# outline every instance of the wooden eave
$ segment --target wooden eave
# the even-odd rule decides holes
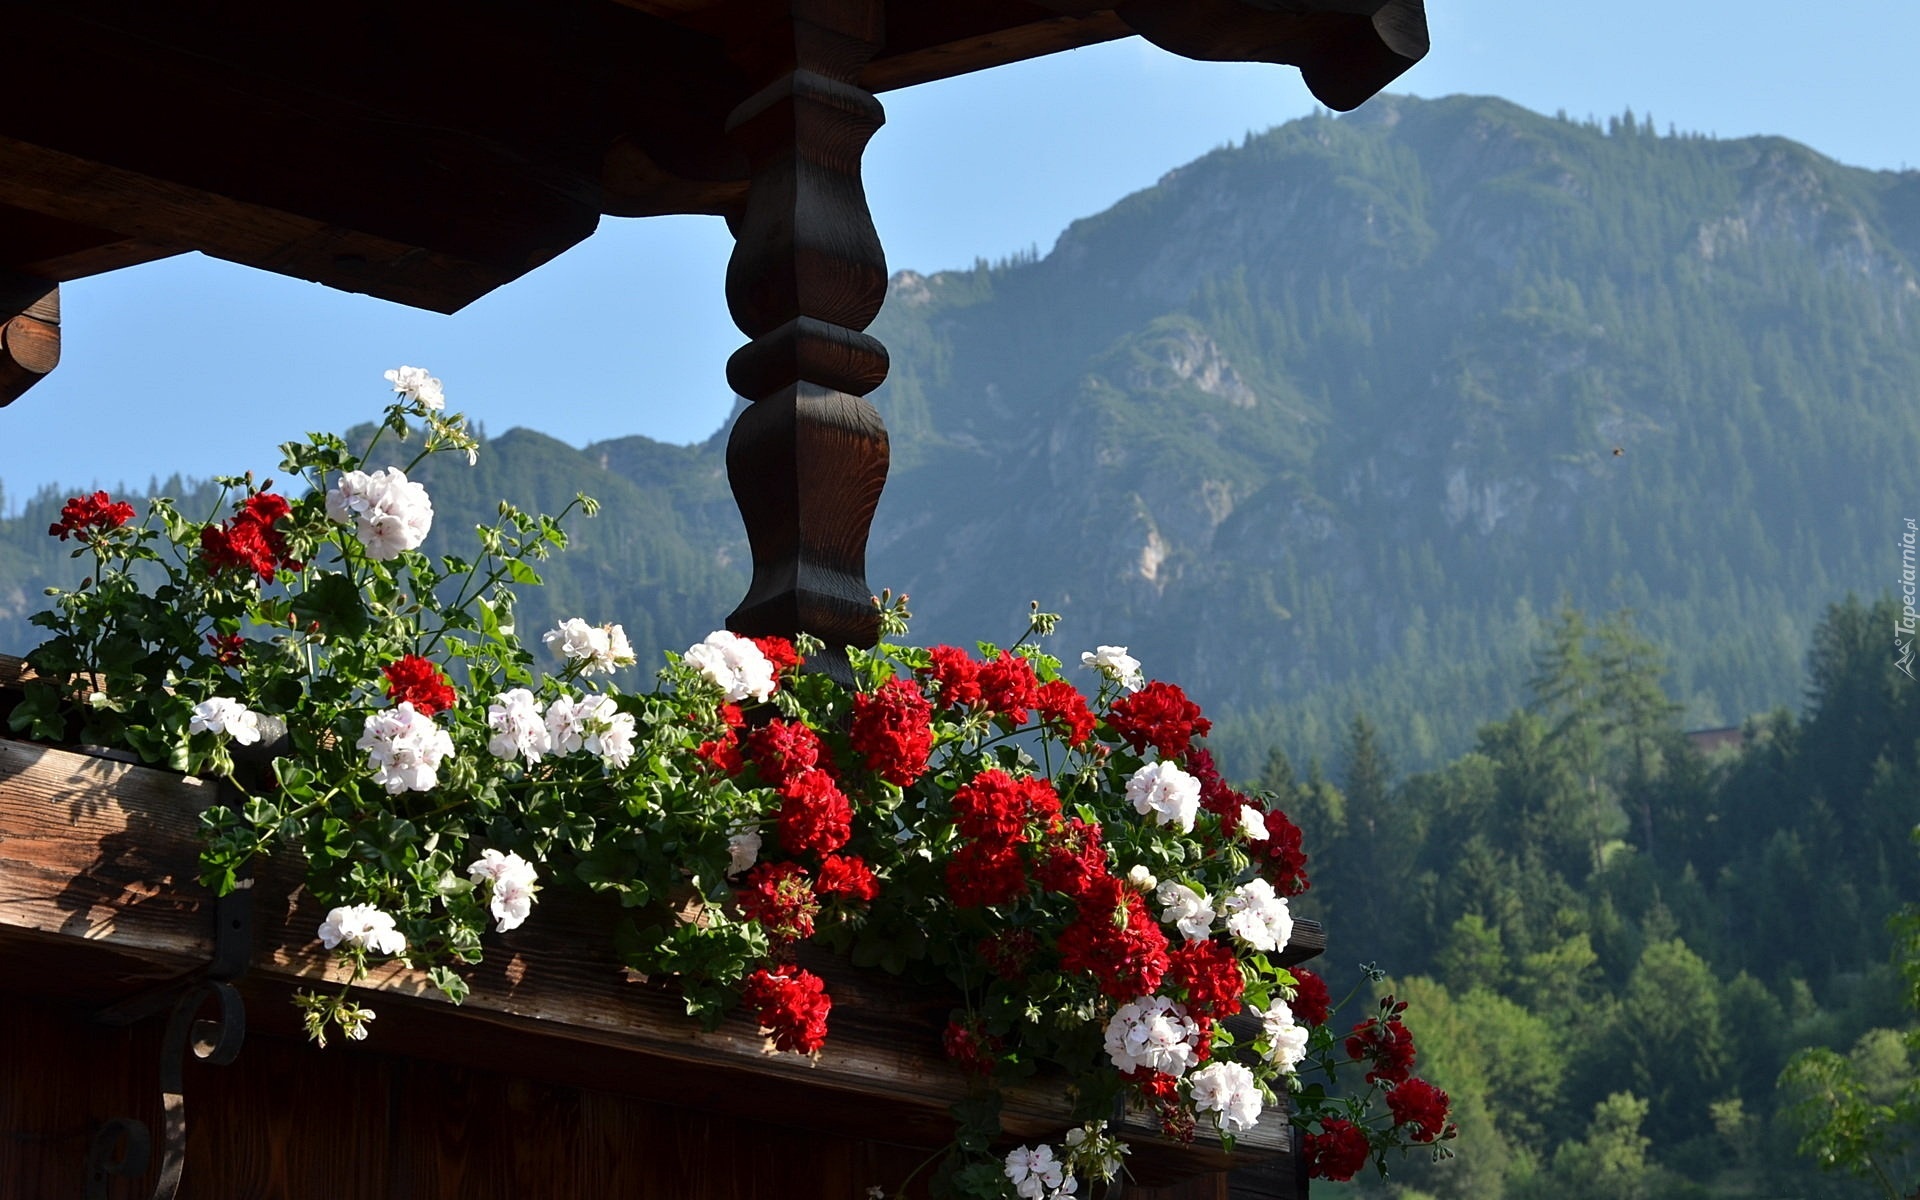
[[[526,927],[488,938],[488,961],[471,973],[472,995],[459,1007],[443,1001],[420,972],[389,962],[357,986],[378,1014],[374,1035],[382,1052],[458,1064],[476,1062],[544,1082],[657,1098],[720,1114],[787,1113],[786,1123],[837,1136],[871,1136],[879,1111],[894,1143],[938,1148],[952,1133],[947,1107],[967,1094],[968,1084],[943,1056],[939,1038],[955,999],[823,957],[807,963],[826,977],[834,1003],[828,1047],[812,1058],[774,1051],[749,1016],[737,1014],[709,1033],[688,1018],[670,981],[632,981],[616,959],[611,934],[618,908],[563,889],[549,889]],[[199,814],[218,794],[215,783],[43,745],[0,739],[0,951],[12,992],[103,1013],[203,972],[215,951],[213,897],[197,883]],[[252,1025],[289,1036],[298,1028],[291,993],[346,983],[347,971],[315,939],[324,911],[303,890],[297,860],[263,864],[253,888],[254,954],[240,986]],[[1158,1136],[1149,1117],[1130,1116],[1131,1168],[1146,1185],[1227,1169],[1291,1171],[1291,1134],[1278,1113],[1241,1138],[1232,1161],[1204,1141],[1184,1147]],[[1057,1137],[1071,1122],[1064,1090],[1041,1079],[1007,1094],[1004,1126],[1016,1138]],[[1302,920],[1281,962],[1299,963],[1325,948],[1320,926]],[[0,712],[7,680],[22,677],[19,660],[0,657]]]
[[[0,272],[54,283],[189,250],[427,309],[453,311],[588,237],[601,215],[739,214],[746,188],[746,161],[725,134],[728,115],[754,90],[748,80],[789,29],[784,6],[753,0],[343,0],[324,9],[273,4],[75,0],[49,4],[5,2],[9,65],[0,78]],[[883,44],[859,73],[860,86],[879,93],[1139,33],[1187,57],[1292,62],[1331,107],[1351,108],[1417,60],[1426,48],[1421,0],[1133,0],[1117,5],[1064,0],[885,0]]]

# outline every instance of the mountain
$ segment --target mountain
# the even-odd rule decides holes
[[[900,271],[874,333],[891,347],[894,370],[875,400],[893,431],[894,469],[872,534],[869,580],[914,595],[915,640],[1010,639],[1033,598],[1066,614],[1060,651],[1127,643],[1154,675],[1183,682],[1220,720],[1215,740],[1242,776],[1279,744],[1300,760],[1330,754],[1353,711],[1370,712],[1395,763],[1429,765],[1469,747],[1475,727],[1523,699],[1528,653],[1565,599],[1592,612],[1624,607],[1673,658],[1672,686],[1692,725],[1730,724],[1797,695],[1800,656],[1820,607],[1850,588],[1877,595],[1897,579],[1902,487],[1920,454],[1920,174],[1858,171],[1783,139],[1661,135],[1629,114],[1602,124],[1541,117],[1494,98],[1381,98],[1348,116],[1305,118],[1212,153],[1065,231],[1050,254],[927,276]],[[497,494],[554,509],[583,487],[607,505],[549,571],[555,608],[625,621],[638,644],[678,649],[713,627],[745,589],[745,544],[724,485],[722,436],[690,448],[627,437],[578,450],[517,430],[493,440],[478,472],[438,472],[435,496],[447,531],[486,517]],[[59,498],[41,496],[0,540],[0,644],[25,644],[18,618],[50,556],[30,548]]]

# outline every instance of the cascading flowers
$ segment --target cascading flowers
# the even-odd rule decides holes
[[[1148,1111],[1176,1138],[1208,1127],[1229,1142],[1264,1119],[1292,1119],[1314,1173],[1341,1179],[1395,1147],[1451,1138],[1447,1094],[1412,1074],[1414,1047],[1393,1000],[1343,1039],[1331,1032],[1325,985],[1286,954],[1295,927],[1288,900],[1309,888],[1299,828],[1269,803],[1228,786],[1203,744],[1212,724],[1176,684],[1152,679],[1125,646],[1097,646],[1068,666],[1042,648],[1057,619],[1037,609],[1012,647],[885,644],[839,657],[813,640],[714,632],[668,660],[652,691],[622,686],[637,657],[620,624],[570,616],[526,646],[514,635],[512,586],[539,583],[535,563],[565,542],[558,521],[504,506],[472,559],[430,555],[432,454],[478,450],[431,374],[405,366],[387,374],[398,396],[369,447],[322,435],[284,448],[298,496],[228,478],[239,503],[196,524],[157,500],[145,520],[104,494],[72,500],[52,532],[94,553],[95,574],[39,620],[54,634],[29,660],[47,677],[11,717],[35,736],[120,742],[185,771],[234,775],[236,747],[271,750],[271,774],[238,772],[245,802],[207,812],[206,881],[228,889],[253,856],[286,845],[306,855],[310,891],[328,910],[316,938],[362,975],[373,958],[403,957],[457,1003],[490,938],[538,927],[541,888],[574,885],[619,898],[611,932],[632,971],[676,980],[693,1015],[713,1025],[738,1010],[758,1021],[777,1050],[812,1054],[832,1045],[832,996],[807,963],[811,943],[951,991],[959,1001],[940,1043],[971,1082],[956,1151],[935,1179],[944,1194],[1043,1200],[1116,1177],[1126,1148],[1109,1126],[1118,1105]],[[997,1087],[1040,1066],[1064,1072],[1084,1122],[1062,1141],[995,1154]],[[300,998],[311,1034],[366,1037],[372,1014],[349,987]],[[1363,1088],[1345,1096],[1300,1077],[1360,1063]],[[369,468],[386,432],[423,440],[410,460]],[[885,637],[905,633],[905,597],[877,599]]]

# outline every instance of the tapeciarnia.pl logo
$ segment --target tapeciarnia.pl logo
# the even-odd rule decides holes
[[[1900,590],[1902,598],[1902,613],[1895,627],[1896,667],[1910,679],[1914,679],[1915,637],[1920,614],[1916,612],[1916,542],[1920,535],[1920,527],[1913,518],[1907,518],[1901,540],[1902,569],[1900,576]]]

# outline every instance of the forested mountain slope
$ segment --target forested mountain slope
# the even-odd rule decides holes
[[[1672,653],[1674,690],[1692,725],[1730,722],[1797,696],[1800,653],[1820,605],[1851,588],[1875,595],[1894,579],[1906,473],[1920,457],[1920,174],[1855,171],[1784,140],[1663,136],[1629,117],[1600,125],[1545,118],[1492,98],[1382,98],[1349,117],[1299,120],[1199,160],[1065,232],[1047,256],[928,276],[901,271],[875,331],[893,350],[893,376],[875,398],[894,434],[894,471],[873,532],[870,581],[913,593],[917,640],[1010,637],[1031,598],[1064,612],[1067,648],[1124,642],[1158,675],[1184,682],[1218,716],[1227,766],[1250,774],[1273,744],[1305,760],[1330,753],[1351,711],[1366,708],[1397,763],[1429,765],[1471,746],[1476,726],[1520,701],[1526,653],[1563,597],[1594,612],[1632,606],[1641,628]],[[745,588],[745,544],[724,485],[723,438],[684,448],[628,437],[579,450],[518,430],[491,442],[478,471],[436,473],[442,537],[472,526],[500,495],[553,509],[582,487],[608,503],[551,572],[553,609],[624,621],[641,647],[682,647],[719,622]],[[0,543],[0,645],[18,646],[57,548],[35,543],[59,497],[41,497]]]

